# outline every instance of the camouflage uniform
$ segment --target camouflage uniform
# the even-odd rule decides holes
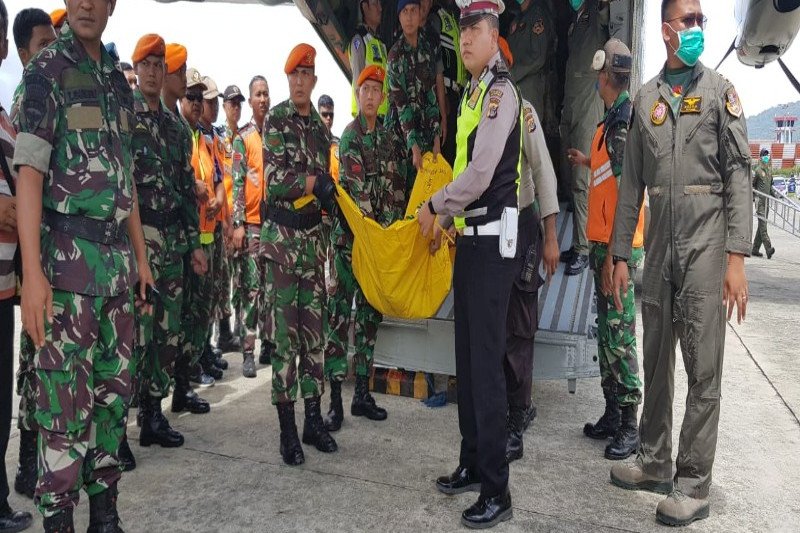
[[[26,68],[22,82],[15,166],[31,166],[44,174],[41,243],[42,270],[53,287],[53,322],[44,326],[49,342],[34,355],[38,383],[36,420],[39,425],[39,478],[36,494],[37,506],[46,517],[77,504],[81,487],[92,497],[116,485],[122,473],[117,453],[126,427],[126,406],[130,392],[132,347],[134,338],[133,285],[136,280],[133,251],[124,227],[133,205],[132,155],[130,125],[134,123],[133,96],[123,74],[104,48],[99,64],[90,59],[69,28],[64,29],[59,39]],[[66,220],[86,225],[108,223],[104,233],[88,230],[98,242],[58,231],[48,220],[63,228]],[[112,221],[121,229],[113,231]]]
[[[423,154],[433,149],[435,139],[440,133],[440,112],[435,91],[435,85],[437,70],[437,51],[433,49],[429,38],[425,37],[421,31],[417,47],[413,49],[402,36],[391,49],[388,55],[387,73],[389,92],[388,97],[390,105],[386,120],[387,128],[393,129],[404,142],[406,150],[402,150],[399,159],[403,164],[400,170],[406,181],[406,191],[409,195],[417,173],[411,163],[412,159],[411,150],[413,145],[417,144]]]
[[[232,314],[238,319],[240,315],[240,301],[237,288],[238,284],[236,264],[233,251],[226,250],[221,265],[225,294],[218,310],[218,320],[229,321]],[[225,126],[219,133],[224,147],[225,157],[223,172],[223,176],[227,193],[229,190],[228,199],[229,207],[233,210],[232,190],[233,186],[232,172],[233,168],[233,143],[238,134],[234,134],[229,127]]]
[[[756,198],[756,207],[758,218],[758,224],[752,248],[752,253],[759,253],[762,243],[766,251],[771,255],[772,245],[769,237],[766,219],[769,207],[768,198],[754,195]],[[773,179],[770,164],[760,160],[755,167],[755,177],[753,183],[753,189],[769,196],[772,196],[772,183]]]
[[[161,295],[155,299],[154,315],[138,314],[139,335],[135,352],[140,375],[141,390],[147,389],[151,397],[164,398],[169,394],[171,367],[177,357],[181,330],[181,311],[183,300],[183,256],[199,246],[196,211],[194,207],[194,173],[181,143],[182,127],[178,118],[160,104],[159,109],[151,110],[139,90],[134,93],[136,118],[133,135],[134,176],[149,261],[156,288]],[[194,216],[185,217],[186,212]]]
[[[266,318],[270,313],[264,306],[269,288],[265,285],[264,262],[260,252],[261,224],[246,223],[248,209],[246,192],[248,181],[248,156],[244,140],[248,135],[262,135],[257,126],[252,120],[241,130],[233,142],[232,176],[233,180],[233,220],[235,224],[242,224],[245,229],[245,250],[236,251],[238,300],[241,307],[242,330],[241,335],[243,353],[253,354],[258,326],[261,325],[262,342],[271,335],[271,324],[268,331],[266,323],[270,322]]]
[[[323,391],[323,337],[325,286],[323,266],[325,250],[322,243],[320,205],[316,200],[299,210],[294,210],[293,201],[304,196],[306,176],[327,173],[329,166],[330,135],[313,105],[309,117],[301,117],[292,101],[285,101],[271,110],[264,131],[264,157],[265,179],[268,185],[268,214],[261,235],[262,252],[267,259],[266,280],[272,291],[266,293],[267,305],[271,306],[274,320],[273,327],[276,350],[273,355],[272,403],[295,402],[299,385],[302,398],[319,397]],[[299,222],[303,229],[296,229],[274,221],[281,215]],[[298,380],[297,357],[300,357]]]
[[[378,124],[374,131],[367,131],[366,119],[360,112],[356,119],[345,128],[340,145],[341,165],[340,184],[359,205],[366,216],[385,226],[402,217],[405,200],[405,183],[393,158],[394,145],[398,142],[393,132]],[[347,352],[353,297],[356,301],[355,343],[356,349],[354,360],[356,375],[367,376],[371,368],[378,325],[382,320],[382,315],[367,302],[353,274],[352,265],[352,236],[342,226],[339,219],[335,217],[331,232],[334,251],[334,264],[338,280],[337,291],[328,301],[327,343],[325,353],[325,375],[332,380],[343,381],[347,374]]]

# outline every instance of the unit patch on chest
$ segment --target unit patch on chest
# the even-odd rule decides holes
[[[540,19],[533,23],[532,30],[535,35],[541,35],[545,30],[544,22],[543,19]]]
[[[665,122],[667,115],[667,104],[663,101],[659,99],[653,105],[651,109],[651,113],[650,117],[653,124],[658,126],[663,124]]]

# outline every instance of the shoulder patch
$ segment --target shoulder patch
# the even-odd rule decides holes
[[[525,126],[528,133],[534,133],[536,129],[536,123],[533,111],[531,107],[526,104],[523,108],[523,121]]]
[[[43,74],[37,72],[33,72],[25,76],[24,81],[24,94],[22,104],[22,113],[28,126],[31,130],[40,126],[47,113],[47,102],[51,89],[51,80]]]
[[[742,114],[742,107],[738,95],[736,91],[732,86],[726,92],[725,98],[726,100],[726,108],[729,113],[736,118],[739,118]]]

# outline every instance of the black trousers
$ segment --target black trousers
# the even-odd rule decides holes
[[[534,251],[533,262],[535,270],[530,282],[524,282],[520,279],[515,279],[510,297],[507,321],[507,351],[503,362],[506,381],[508,403],[510,407],[527,408],[531,405],[532,373],[534,361],[534,345],[535,335],[538,330],[538,291],[544,281],[538,273],[542,255],[542,238],[538,214],[531,209],[520,212],[520,227],[519,231],[520,249],[524,252],[530,248]]]
[[[14,355],[13,351],[14,339],[14,308],[11,299],[0,301],[0,457],[5,458],[9,441],[11,426],[14,373],[13,368]],[[8,499],[9,492],[5,463],[0,471],[0,505]]]
[[[458,240],[454,274],[455,328],[455,343],[459,426],[461,434],[460,465],[477,471],[481,479],[481,496],[489,497],[501,494],[507,488],[509,470],[505,457],[507,400],[503,362],[506,351],[506,320],[510,295],[514,279],[519,275],[521,259],[504,259],[499,255],[498,237],[462,237]]]

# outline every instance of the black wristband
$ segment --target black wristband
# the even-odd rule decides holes
[[[612,261],[614,265],[619,262],[626,262],[627,264],[627,259],[625,258],[614,255],[613,257],[612,255]]]
[[[435,210],[431,201],[428,201],[428,208],[430,212],[432,215],[436,215],[437,214]]]

